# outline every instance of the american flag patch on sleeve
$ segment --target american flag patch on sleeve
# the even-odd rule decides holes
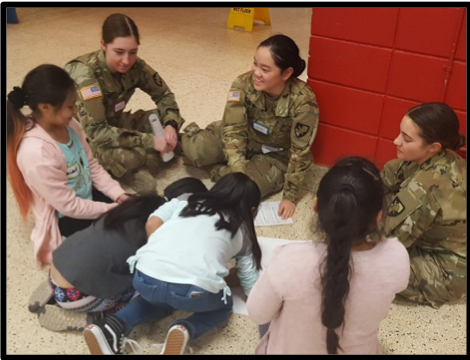
[[[98,97],[101,97],[102,95],[101,91],[98,85],[96,84],[94,85],[88,86],[84,88],[80,89],[80,93],[84,101],[87,100]]]
[[[230,102],[239,102],[240,100],[240,92],[238,91],[230,91],[228,94],[227,101]]]

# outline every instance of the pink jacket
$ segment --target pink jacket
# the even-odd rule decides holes
[[[268,265],[263,271],[252,289],[247,300],[247,308],[250,318],[257,324],[271,323],[269,329],[256,348],[256,354],[326,354],[326,330],[321,321],[322,292],[319,268],[326,253],[326,245],[322,243],[293,243],[276,248]],[[407,287],[410,270],[409,254],[397,238],[387,238],[378,243],[373,249],[351,253],[353,273],[350,279],[350,289],[345,305],[344,326],[336,331],[339,336],[339,343],[342,348],[338,354],[380,354],[382,350],[378,338],[380,322],[387,317],[392,302],[396,294]]]
[[[30,237],[34,244],[34,255],[41,265],[48,264],[52,262],[52,253],[60,244],[62,240],[58,225],[58,218],[56,214],[56,210],[66,216],[81,219],[94,219],[117,205],[117,203],[108,204],[89,200],[84,200],[76,196],[75,191],[67,185],[65,156],[57,144],[42,127],[35,125],[32,129],[26,132],[18,150],[17,161],[19,168],[22,173],[26,183],[31,190],[33,195],[32,211],[35,217],[35,226]],[[104,169],[93,156],[82,127],[78,121],[74,120],[68,125],[77,133],[88,158],[91,173],[93,186],[111,199],[115,200],[125,192],[121,187]]]

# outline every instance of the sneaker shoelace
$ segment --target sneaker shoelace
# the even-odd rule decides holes
[[[151,344],[151,346],[156,348],[161,352],[165,344],[166,343],[153,343],[155,344]],[[189,352],[189,354],[193,354],[193,350],[191,346],[187,345],[185,351],[185,352]]]
[[[143,349],[139,344],[137,341],[124,337],[122,340],[121,351],[121,353],[125,346],[126,345],[130,345],[131,348],[134,353],[139,354],[143,354]]]

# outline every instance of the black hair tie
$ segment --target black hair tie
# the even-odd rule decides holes
[[[13,104],[16,109],[20,109],[25,105],[27,104],[27,96],[23,89],[20,87],[17,87],[17,86],[12,89],[14,90],[10,92],[7,97],[9,101]]]
[[[354,187],[350,184],[348,183],[344,183],[343,185],[342,183],[340,190],[342,191],[346,191],[350,192],[354,195],[355,195],[355,191]]]

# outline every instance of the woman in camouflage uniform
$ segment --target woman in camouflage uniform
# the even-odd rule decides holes
[[[225,174],[232,172],[242,172],[248,175],[259,187],[263,198],[283,189],[283,196],[279,209],[279,215],[285,219],[293,215],[300,196],[299,191],[312,176],[313,158],[310,149],[317,132],[319,113],[315,95],[307,84],[297,78],[305,68],[305,61],[299,57],[299,49],[292,39],[284,35],[275,35],[263,41],[257,49],[251,71],[241,75],[234,81],[227,97],[227,101],[222,121],[213,122],[204,131],[195,123],[188,124],[182,136],[182,146],[185,164],[200,167],[217,164],[211,171],[211,179],[215,181]]]
[[[65,69],[78,85],[78,117],[87,135],[94,155],[107,171],[124,183],[131,186],[137,191],[155,191],[156,184],[154,176],[154,172],[161,163],[157,151],[164,153],[172,151],[177,143],[177,132],[185,120],[181,117],[174,95],[158,73],[137,56],[138,47],[140,42],[138,29],[132,19],[122,14],[111,14],[105,21],[102,28],[101,50],[78,57],[66,64]],[[137,87],[151,96],[158,109],[147,111],[139,110],[133,114],[123,111]],[[153,112],[158,114],[166,135],[164,139],[154,136],[148,118]]]
[[[397,159],[387,163],[382,173],[383,180],[387,188],[386,202],[388,206],[387,217],[384,225],[387,236],[396,236],[407,247],[410,256],[411,270],[408,288],[401,295],[413,301],[437,307],[445,303],[462,299],[466,294],[466,162],[457,154],[449,149],[457,150],[465,144],[465,136],[459,133],[459,121],[454,111],[445,103],[425,103],[409,110],[402,120],[399,135],[393,142],[397,147]]]

